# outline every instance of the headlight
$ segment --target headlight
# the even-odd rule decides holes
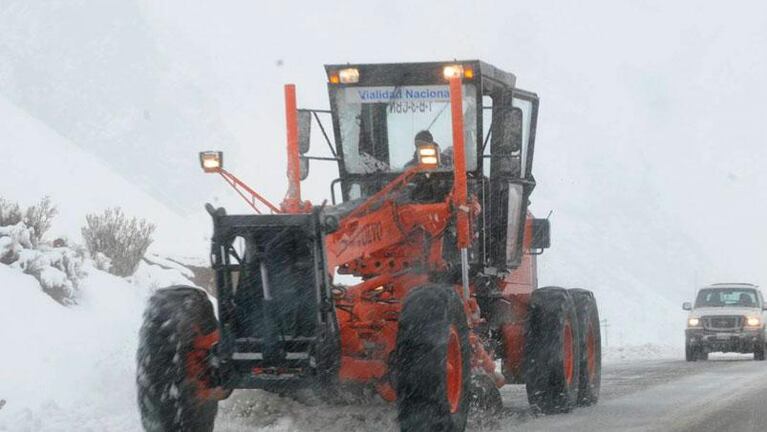
[[[689,318],[688,321],[688,326],[691,327],[695,327],[699,326],[700,322],[699,318]]]
[[[761,323],[761,319],[757,317],[748,317],[746,323],[747,321],[747,325],[753,327],[759,326]]]

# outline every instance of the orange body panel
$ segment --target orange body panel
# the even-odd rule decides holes
[[[445,232],[451,224],[455,227],[455,239],[459,248],[469,248],[472,237],[471,231],[482,209],[475,197],[468,197],[465,158],[461,78],[451,78],[450,85],[454,156],[453,189],[442,203],[399,203],[394,197],[411,178],[425,169],[421,167],[410,168],[340,220],[338,229],[324,237],[328,275],[347,274],[362,278],[363,282],[347,287],[334,284],[333,293],[341,341],[341,353],[339,377],[342,382],[372,383],[383,398],[390,401],[397,399],[389,375],[389,369],[396,346],[398,323],[402,302],[411,290],[427,283],[450,266],[443,256]],[[535,256],[523,254],[521,266],[497,282],[503,298],[510,300],[505,310],[500,306],[501,329],[504,346],[501,353],[489,352],[477,332],[470,332],[472,373],[487,373],[499,387],[505,384],[504,376],[496,371],[495,358],[502,357],[505,375],[514,381],[520,376],[524,342],[524,323],[530,294],[537,284]],[[294,86],[285,86],[288,141],[288,169],[289,189],[282,206],[283,211],[290,213],[306,212],[311,209],[310,203],[301,203],[300,188],[297,112]],[[463,298],[468,328],[476,328],[484,324],[474,292],[473,281],[469,281],[469,298],[464,298],[463,286],[455,285],[456,293]],[[532,216],[528,215],[524,231],[524,250],[529,251],[532,238]]]
[[[498,312],[504,316],[500,319],[505,323],[501,328],[503,345],[503,372],[507,379],[513,382],[522,382],[522,370],[524,350],[524,328],[528,313],[529,301],[532,291],[537,288],[537,257],[528,253],[532,243],[532,215],[528,214],[524,230],[523,245],[524,253],[519,267],[512,271],[501,283],[501,289],[502,297],[507,300],[506,307]]]

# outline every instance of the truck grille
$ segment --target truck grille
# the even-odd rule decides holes
[[[740,316],[709,316],[707,317],[703,317],[702,320],[704,328],[710,330],[727,330],[738,329],[742,327],[742,322],[743,318]]]

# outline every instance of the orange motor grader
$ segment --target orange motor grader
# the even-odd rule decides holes
[[[179,285],[157,291],[149,301],[141,330],[138,357],[138,400],[146,430],[212,430],[218,402],[234,389],[258,388],[281,393],[308,387],[328,395],[348,386],[372,386],[384,400],[395,402],[402,431],[463,431],[470,407],[497,408],[501,402],[500,388],[507,384],[525,384],[532,408],[545,413],[566,412],[576,406],[596,403],[599,394],[601,349],[598,312],[593,294],[587,290],[537,286],[536,256],[549,246],[549,220],[533,218],[527,207],[535,184],[532,170],[539,97],[516,87],[516,77],[479,60],[425,63],[326,65],[330,110],[297,109],[294,85],[285,86],[288,153],[288,193],[280,206],[274,205],[225,169],[221,152],[202,152],[199,159],[205,172],[220,174],[252,206],[256,214],[232,215],[207,205],[213,220],[211,259],[217,287],[217,315],[203,291]],[[332,202],[315,205],[301,199],[301,183],[308,175],[309,161],[327,161],[338,165],[339,176],[330,183]],[[311,125],[316,123],[329,147],[329,156],[310,156]],[[321,118],[331,118],[332,134]]]

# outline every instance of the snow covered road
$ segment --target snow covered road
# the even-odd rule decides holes
[[[729,356],[714,358],[707,362],[687,363],[683,361],[664,361],[607,367],[604,376],[602,401],[596,406],[577,410],[567,416],[553,416],[522,420],[520,424],[499,426],[496,430],[555,431],[725,431],[750,431],[763,430],[767,420],[767,400],[762,396],[767,389],[767,365],[762,362],[755,362],[747,356]],[[514,405],[519,405],[523,400],[513,400]]]
[[[569,432],[592,431],[762,431],[767,423],[767,363],[753,361],[749,356],[719,355],[706,362],[687,363],[682,360],[654,360],[606,364],[603,371],[602,398],[597,406],[579,409],[570,414],[535,417],[528,409],[523,386],[508,386],[503,389],[505,411],[489,420],[473,416],[469,421],[469,431],[497,432],[504,431],[565,431]],[[258,391],[237,393],[223,405],[216,430],[224,432],[257,431],[397,431],[394,408],[376,400],[366,407],[357,405],[337,406],[318,404],[306,405]]]

